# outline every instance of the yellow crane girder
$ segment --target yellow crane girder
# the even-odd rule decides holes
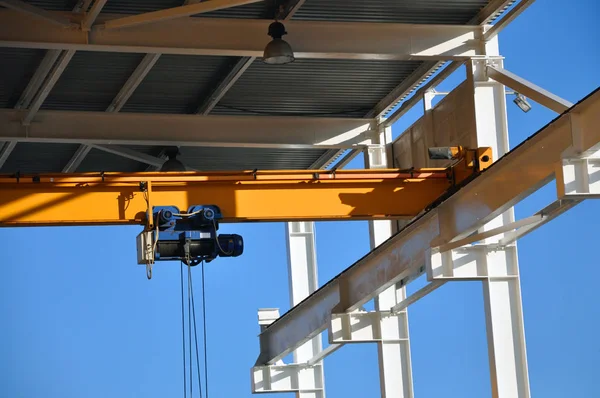
[[[474,150],[454,152],[461,155],[451,167],[407,170],[391,169],[323,171],[292,171],[288,170],[219,172],[202,173],[192,172],[92,173],[24,175],[0,175],[0,226],[113,225],[145,225],[152,227],[152,219],[148,217],[153,206],[177,206],[182,212],[194,205],[218,205],[224,218],[219,222],[274,221],[301,220],[305,221],[397,219],[414,217],[449,191],[492,164],[491,151],[488,147]]]

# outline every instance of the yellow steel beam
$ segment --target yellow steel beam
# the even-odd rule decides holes
[[[445,169],[423,169],[410,171],[394,170],[348,170],[335,172],[321,171],[286,171],[186,173],[124,173],[46,174],[35,176],[0,175],[0,226],[104,225],[135,224],[153,224],[146,216],[149,206],[176,206],[183,212],[193,205],[213,204],[219,206],[224,217],[223,222],[262,221],[367,219],[412,218],[445,193],[448,189],[491,164],[490,152],[486,149],[476,150],[478,162],[464,158],[452,167]]]

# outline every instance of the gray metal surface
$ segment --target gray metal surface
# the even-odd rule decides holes
[[[311,167],[328,149],[314,149],[306,150],[246,148],[226,148],[182,147],[178,158],[187,166],[194,169],[209,171],[250,169],[306,169]],[[0,173],[59,173],[71,158],[78,148],[78,144],[18,143],[2,168],[0,168]],[[148,165],[134,160],[112,154],[94,148],[89,152],[75,172],[93,172],[108,171],[135,172],[145,171]],[[163,147],[158,146],[125,146],[130,149],[153,156],[160,156]]]
[[[308,0],[292,18],[298,20],[317,20],[340,21],[371,22],[384,22],[432,24],[466,24],[482,8],[490,1],[483,0],[362,0]]]
[[[178,157],[186,166],[201,170],[225,170],[280,169],[305,169],[310,167],[326,150],[317,149],[303,150],[279,149],[244,148],[215,148],[187,147],[180,149],[181,155]]]
[[[0,107],[5,108],[13,108],[19,99],[44,56],[45,50],[5,48],[0,48]]]
[[[13,173],[17,172],[26,173],[35,173],[60,172],[64,166],[69,160],[78,147],[76,144],[57,144],[35,143],[18,143],[3,166],[0,170],[1,173]]]
[[[74,56],[41,107],[41,109],[58,110],[99,111],[105,111],[126,81],[133,72],[143,57],[144,54],[96,52],[90,52],[78,51]]]
[[[232,60],[226,57],[192,56],[174,55],[162,55],[124,106],[121,111],[126,112],[180,113],[193,113],[204,96],[208,95],[213,80],[218,78],[220,69]]]
[[[101,13],[108,14],[138,14],[156,11],[169,8],[177,7],[183,5],[184,0],[109,0],[103,8]],[[269,18],[270,16],[267,10],[267,2],[258,2],[258,3],[235,7],[201,15],[203,17],[253,18]],[[28,3],[48,10],[61,11],[71,11],[77,2],[77,0],[29,0]]]
[[[375,106],[380,99],[386,95],[420,65],[420,62],[408,61],[396,61],[324,60],[303,59],[287,65],[266,65],[260,60],[255,61],[215,107],[212,114],[239,114],[298,115],[348,117],[362,117]]]

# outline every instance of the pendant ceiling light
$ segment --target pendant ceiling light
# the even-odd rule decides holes
[[[272,41],[268,43],[264,50],[263,61],[268,64],[281,65],[293,62],[295,59],[291,46],[281,37],[287,33],[284,26],[281,22],[276,21],[271,23],[268,30],[268,35],[272,37]]]
[[[165,151],[168,158],[168,160],[164,162],[160,170],[162,172],[182,172],[187,170],[184,164],[175,157],[180,153],[177,147],[174,148],[170,148]]]

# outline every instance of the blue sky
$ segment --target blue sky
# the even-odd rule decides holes
[[[145,279],[143,267],[136,265],[135,239],[140,227],[1,229],[0,330],[0,395],[7,398],[136,397],[181,396],[182,374],[179,269],[177,262],[156,265],[152,282]],[[519,241],[519,248],[529,369],[532,395],[549,398],[600,396],[597,373],[600,368],[600,309],[596,281],[600,275],[595,247],[600,216],[600,203],[588,201]],[[289,308],[284,233],[284,225],[280,224],[224,224],[222,232],[243,234],[247,246],[243,257],[218,260],[206,266],[209,384],[211,397],[250,397],[250,369],[259,351],[256,308],[269,307]],[[481,283],[450,283],[411,307],[409,313],[415,394],[419,397],[457,396],[468,397],[490,397],[490,389]],[[506,68],[574,103],[600,85],[600,30],[597,23],[600,7],[596,1],[538,0],[500,34],[500,47]],[[326,389],[329,398],[378,396],[379,387],[376,345],[348,345],[325,360]],[[317,223],[319,278],[322,284],[369,251],[367,223]],[[509,129],[512,148],[556,116],[536,103],[526,115],[509,101]],[[517,218],[529,216],[556,198],[552,183],[516,207]],[[419,107],[394,126],[394,136],[421,115]],[[465,76],[463,68],[438,89],[450,89]],[[196,298],[200,304],[200,269],[195,274]]]

